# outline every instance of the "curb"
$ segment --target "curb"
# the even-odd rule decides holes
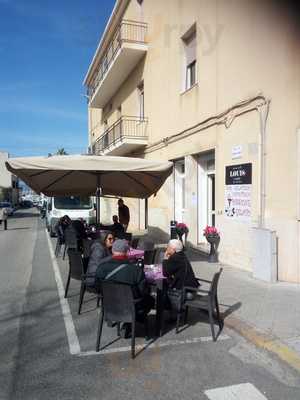
[[[245,322],[233,316],[225,318],[224,322],[225,326],[233,330],[255,345],[270,352],[274,354],[293,368],[299,372],[300,372],[300,356],[294,351],[286,345],[282,343],[279,339],[271,335],[266,334],[260,332],[252,326]]]

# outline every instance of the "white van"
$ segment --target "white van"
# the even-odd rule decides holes
[[[56,197],[47,197],[46,220],[46,226],[49,233],[50,231],[50,237],[55,236],[55,226],[59,219],[65,215],[68,215],[73,221],[80,218],[84,219],[88,223],[94,223],[96,218],[95,217],[95,211],[94,207],[93,198],[89,196],[65,196],[63,197],[60,196]]]

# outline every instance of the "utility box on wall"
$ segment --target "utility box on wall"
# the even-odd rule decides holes
[[[274,283],[277,281],[278,274],[277,265],[277,243],[276,232],[261,228],[252,228],[253,246],[253,277],[267,282]]]

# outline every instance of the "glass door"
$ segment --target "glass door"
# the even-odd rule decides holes
[[[215,174],[213,173],[208,173],[207,176],[207,193],[208,197],[207,202],[207,217],[208,225],[211,226],[215,226]]]

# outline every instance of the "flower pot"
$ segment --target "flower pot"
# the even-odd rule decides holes
[[[218,255],[217,251],[219,244],[220,240],[220,236],[218,235],[206,235],[206,239],[210,245],[210,251],[208,259],[208,262],[213,263],[219,262],[218,261]]]

